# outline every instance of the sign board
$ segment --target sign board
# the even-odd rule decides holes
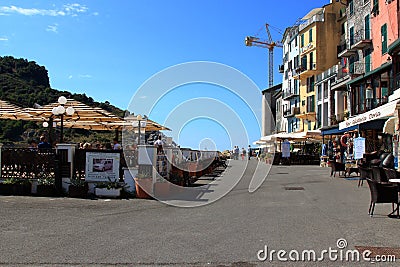
[[[354,159],[359,159],[363,158],[363,156],[365,152],[365,138],[361,137],[356,137],[358,138],[354,138]]]
[[[119,178],[120,157],[120,153],[115,153],[93,152],[86,152],[85,177],[85,181],[105,182],[111,180],[111,181],[118,180]]]
[[[287,158],[291,157],[290,156],[290,142],[286,140],[282,143],[282,157]]]

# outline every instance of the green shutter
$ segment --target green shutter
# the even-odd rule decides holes
[[[312,40],[312,27],[309,31],[309,41],[311,44]]]
[[[387,51],[387,24],[383,24],[385,25],[382,25],[381,30],[381,37],[382,39],[381,38],[382,44],[382,55],[386,53]]]
[[[301,37],[301,47],[304,47],[304,34],[302,34]]]
[[[364,20],[365,35],[364,36],[366,40],[370,39],[370,19],[369,15],[367,15]]]
[[[350,45],[351,47],[354,43],[354,27],[351,27],[350,30]]]

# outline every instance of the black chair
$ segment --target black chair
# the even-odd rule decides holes
[[[397,209],[397,216],[399,216],[399,203],[398,190],[397,186],[390,184],[386,184],[380,183],[372,179],[367,178],[366,181],[367,180],[369,187],[371,195],[371,200],[368,213],[372,218],[373,215],[376,202],[377,203],[392,203],[392,215]],[[396,210],[394,207],[395,203],[397,205]]]
[[[360,178],[359,177],[358,187],[362,186],[363,185],[363,181],[369,178],[370,179],[372,179],[372,169],[370,168],[365,167],[361,166],[359,166]]]
[[[388,179],[385,172],[383,168],[375,166],[373,166],[371,167],[372,171],[372,175],[371,179],[372,179],[379,183],[388,183]]]
[[[334,160],[329,160],[329,162],[331,169],[331,173],[330,177],[331,176],[333,175],[335,178],[336,172],[339,172],[339,174],[340,176],[340,172],[345,172],[346,171],[345,166],[345,164],[338,162],[337,162]]]

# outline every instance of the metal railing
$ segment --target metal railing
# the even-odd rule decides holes
[[[324,13],[322,12],[318,14],[317,14],[306,20],[301,24],[299,26],[299,31],[301,31],[305,28],[311,24],[315,22],[323,22],[324,20]]]
[[[353,35],[353,45],[358,43],[359,42],[363,40],[370,40],[371,38],[371,30],[366,30],[362,29],[358,31]]]

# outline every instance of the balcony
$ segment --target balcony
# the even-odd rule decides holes
[[[350,63],[349,66],[348,70],[350,74],[359,76],[360,75],[367,73],[367,72],[371,71],[371,63],[357,62],[353,62],[355,63]]]
[[[286,89],[283,93],[283,100],[291,100],[289,99],[294,98],[299,96],[299,92],[298,89],[292,89],[294,88],[287,90]]]
[[[353,45],[350,47],[353,49],[362,50],[367,47],[371,47],[372,46],[372,42],[370,30],[366,30],[362,29],[363,30],[359,30],[353,37]]]
[[[279,73],[284,73],[284,65],[279,65],[278,67]]]
[[[311,24],[315,22],[323,22],[324,20],[324,14],[325,13],[321,12],[318,14],[314,15],[310,18],[304,21],[303,22],[303,23],[299,25],[299,30],[300,32]]]
[[[345,40],[344,42],[341,42],[341,44],[337,46],[337,56],[338,58],[345,57],[349,57],[357,53],[357,50],[355,49],[350,49],[350,45],[347,44]]]
[[[284,116],[285,118],[290,117],[292,117],[298,114],[300,114],[300,108],[298,107],[292,107],[289,109],[284,111]]]

